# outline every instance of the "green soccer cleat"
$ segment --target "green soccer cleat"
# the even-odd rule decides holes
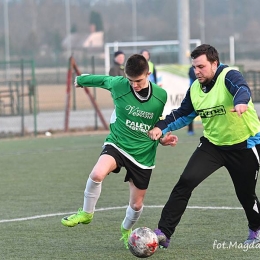
[[[62,218],[61,222],[64,226],[73,227],[81,223],[82,224],[88,224],[92,221],[94,213],[87,213],[80,208],[79,208],[77,213],[66,217]]]
[[[121,226],[121,230],[122,236],[120,240],[123,240],[125,248],[128,249],[129,249],[128,243],[128,239],[129,239],[131,232],[132,234],[132,229],[128,230],[124,229],[122,224]]]

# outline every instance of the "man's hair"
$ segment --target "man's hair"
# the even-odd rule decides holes
[[[200,56],[204,54],[206,55],[208,61],[212,63],[215,61],[217,61],[217,65],[218,67],[220,63],[219,60],[219,56],[218,52],[213,46],[206,44],[202,44],[194,49],[191,53],[191,59],[195,59]]]
[[[149,71],[149,66],[147,61],[143,55],[139,54],[134,54],[128,58],[125,67],[125,74],[131,77],[137,77],[146,73]]]

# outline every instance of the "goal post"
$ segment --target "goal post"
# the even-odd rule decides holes
[[[105,61],[105,71],[106,75],[108,75],[111,64],[110,60],[111,58],[111,52],[114,52],[119,50],[120,49],[124,51],[124,48],[134,47],[135,49],[138,47],[143,47],[141,48],[147,47],[166,46],[178,46],[179,44],[179,40],[169,40],[167,41],[150,41],[130,42],[121,42],[105,43],[104,49]],[[197,47],[201,44],[201,40],[199,39],[190,39],[190,44],[191,48],[193,46]]]

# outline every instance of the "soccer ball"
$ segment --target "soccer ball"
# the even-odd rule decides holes
[[[149,257],[155,253],[158,248],[159,244],[159,242],[157,236],[150,228],[146,227],[139,227],[132,231],[129,238],[128,243],[130,252],[135,256],[141,258],[145,258]]]

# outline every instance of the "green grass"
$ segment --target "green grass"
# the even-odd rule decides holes
[[[83,193],[88,175],[99,156],[105,135],[83,135],[78,136],[1,140],[0,153],[1,176],[0,183],[0,228],[1,232],[0,249],[0,259],[108,259],[125,260],[136,259],[130,252],[124,249],[120,236],[120,225],[125,213],[125,207],[128,203],[128,184],[123,182],[125,170],[117,174],[111,174],[105,179],[100,199],[97,205],[93,222],[88,225],[79,225],[73,228],[68,228],[61,225],[60,221],[62,217],[82,207]],[[240,248],[223,249],[219,243],[242,243],[247,235],[247,223],[243,209],[206,209],[192,208],[192,206],[210,207],[240,207],[235,195],[232,183],[225,169],[221,169],[204,181],[193,193],[189,206],[176,230],[170,247],[166,250],[158,250],[150,259],[204,260],[215,259],[259,259],[259,248],[247,250]],[[145,201],[144,211],[136,226],[147,226],[151,228],[155,228],[159,219],[162,207],[169,195],[173,186],[177,181],[189,157],[199,142],[199,138],[202,133],[199,123],[196,123],[196,136],[187,136],[186,129],[178,131],[179,143],[175,148],[159,146],[157,156],[157,165],[153,173]],[[215,239],[220,249],[212,249]]]

